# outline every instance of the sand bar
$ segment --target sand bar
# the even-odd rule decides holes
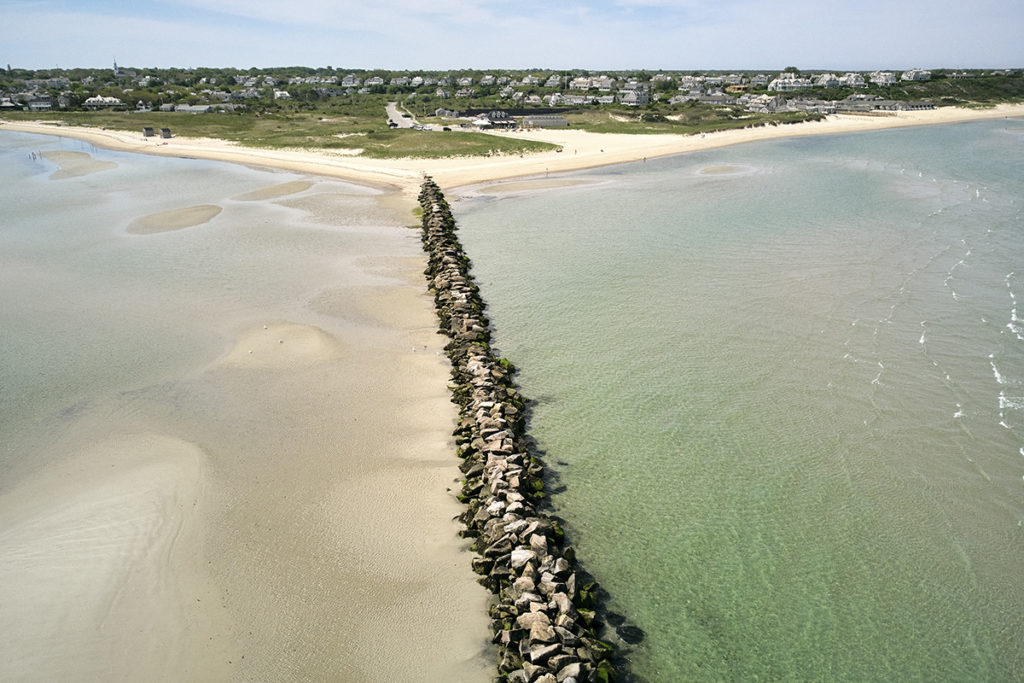
[[[41,156],[58,165],[60,169],[51,174],[50,178],[55,180],[84,176],[117,167],[116,162],[95,160],[89,153],[73,151],[44,151]]]
[[[410,198],[416,196],[423,174],[431,174],[442,190],[503,179],[578,170],[762,140],[811,135],[835,134],[998,118],[1024,116],[1024,104],[1001,104],[987,110],[946,107],[931,110],[895,112],[891,116],[831,115],[822,121],[734,130],[700,135],[659,135],[597,134],[569,128],[490,134],[548,142],[559,146],[563,150],[524,155],[435,159],[367,159],[338,154],[328,150],[273,150],[250,148],[222,140],[178,137],[167,140],[146,139],[137,133],[36,122],[2,122],[2,129],[66,136],[87,141],[99,147],[163,155],[200,158],[274,167],[298,172],[338,177],[357,182],[399,188]]]
[[[233,198],[238,201],[257,201],[274,199],[302,192],[312,187],[314,183],[311,181],[293,181],[272,186],[235,197]]]
[[[557,189],[585,184],[590,184],[590,182],[582,179],[564,178],[540,178],[490,184],[476,188],[479,194],[508,194],[522,192],[532,192],[540,190]]]
[[[152,234],[183,229],[203,224],[208,222],[221,213],[222,207],[215,205],[198,205],[148,215],[135,220],[127,227],[127,232],[134,234]]]

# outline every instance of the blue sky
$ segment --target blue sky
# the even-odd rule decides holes
[[[599,2],[544,0],[138,0],[0,0],[0,64],[32,69],[109,66],[114,59],[126,67],[211,66],[248,68],[292,65],[400,69],[574,68],[598,70],[747,69],[780,70],[790,64],[805,69],[867,69],[1024,67],[1024,3],[1020,0],[931,1],[917,0],[777,0],[606,0]]]

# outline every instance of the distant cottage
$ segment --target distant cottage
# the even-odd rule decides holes
[[[122,101],[115,97],[108,97],[98,95],[87,99],[83,102],[83,106],[88,109],[97,109],[102,108],[122,106]]]
[[[524,127],[533,128],[545,128],[568,127],[570,123],[563,116],[546,114],[544,115],[533,115],[525,117],[523,123]]]

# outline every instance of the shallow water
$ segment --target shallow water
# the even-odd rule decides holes
[[[445,436],[455,412],[444,394],[445,369],[422,276],[423,251],[409,215],[383,206],[376,191],[342,182],[218,163],[122,154],[55,137],[0,133],[0,344],[0,632],[0,678],[7,680],[486,680],[484,590],[477,585],[456,533],[457,502],[446,491],[458,473]],[[45,151],[70,152],[86,173],[60,177]]]
[[[612,594],[612,606],[646,631],[648,639],[629,655],[636,675],[649,680],[1014,679],[1024,668],[1024,331],[1017,300],[1024,299],[1024,134],[1019,120],[763,142],[579,174],[594,184],[459,201],[454,210],[503,353],[518,366],[524,394],[537,400],[530,429],[564,491],[554,496],[554,509],[567,519],[582,560]]]

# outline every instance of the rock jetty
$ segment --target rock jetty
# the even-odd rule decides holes
[[[525,436],[525,401],[513,383],[511,363],[492,354],[490,343],[491,334],[484,303],[470,273],[470,262],[456,236],[456,225],[442,192],[430,178],[425,178],[419,197],[422,213],[422,241],[430,259],[425,274],[433,294],[441,332],[451,338],[445,349],[452,365],[452,399],[459,407],[459,419],[454,435],[465,478],[459,498],[467,507],[460,520],[466,525],[463,534],[474,539],[472,565],[494,597],[489,609],[498,659],[498,680],[513,683],[591,683],[616,680],[617,671],[612,659],[615,649],[597,637],[602,625],[597,612],[597,587],[581,570],[559,524],[541,509],[545,495],[543,466],[528,449]]]

